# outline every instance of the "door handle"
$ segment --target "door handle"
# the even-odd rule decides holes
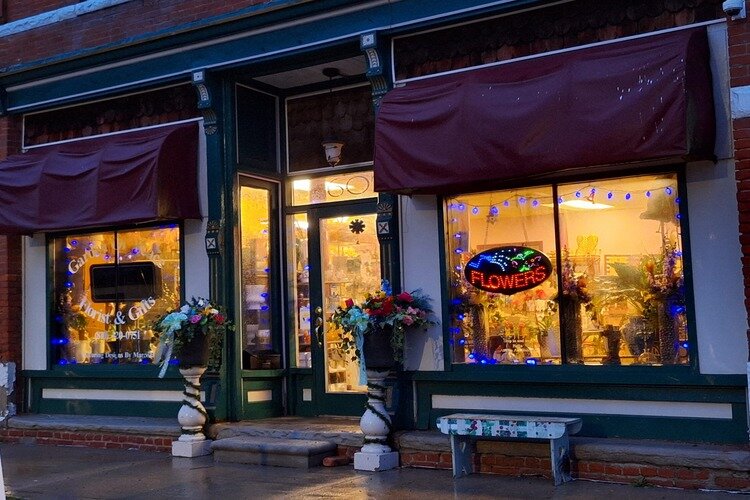
[[[315,334],[317,339],[318,345],[322,347],[323,343],[322,334],[323,321],[322,312],[322,307],[319,306],[315,308],[316,319],[315,320]]]

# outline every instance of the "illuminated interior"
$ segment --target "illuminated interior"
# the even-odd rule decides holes
[[[505,364],[555,364],[560,363],[611,364],[687,364],[688,351],[678,190],[675,174],[632,177],[457,196],[446,200],[446,220],[452,306],[451,339],[454,363]],[[467,263],[487,260],[496,248],[522,246],[544,253],[554,269],[549,278],[525,290],[495,293],[481,283],[490,283],[490,274],[472,284],[465,276]],[[502,280],[493,276],[493,287]],[[498,275],[517,272],[497,270]],[[516,282],[527,282],[516,276]]]
[[[270,193],[267,189],[245,186],[240,188],[240,220],[241,252],[242,330],[244,351],[243,362],[243,369],[257,369],[280,368],[279,356],[270,356],[274,350],[272,339],[271,280],[271,209]]]
[[[320,219],[321,264],[323,291],[323,309],[325,317],[329,318],[336,308],[343,305],[345,300],[350,298],[357,302],[361,302],[369,291],[371,293],[380,289],[380,256],[378,240],[374,230],[375,226],[376,216],[372,214]],[[359,363],[341,351],[339,332],[333,324],[326,321],[323,339],[327,392],[366,392],[366,385],[360,383],[360,370]]]
[[[292,206],[333,202],[348,201],[375,197],[373,188],[374,182],[372,170],[367,172],[346,173],[317,177],[296,178],[290,183]]]
[[[54,362],[59,365],[76,364],[150,364],[155,353],[156,340],[152,327],[154,320],[169,310],[179,306],[181,289],[180,270],[180,230],[176,224],[149,228],[71,235],[53,239],[55,305],[52,318],[53,332],[51,340]]]

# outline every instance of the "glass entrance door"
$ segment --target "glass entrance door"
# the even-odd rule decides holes
[[[309,340],[309,354],[304,353],[305,341],[299,343],[298,363],[305,365],[309,357],[315,380],[313,399],[318,414],[349,415],[361,414],[367,386],[360,378],[359,363],[340,350],[339,331],[329,320],[332,312],[350,298],[359,303],[368,292],[378,291],[380,285],[380,253],[376,230],[375,202],[367,202],[335,207],[329,206],[310,209],[304,217],[308,242],[309,262],[306,267],[297,265],[309,280],[309,293],[307,298],[301,292],[304,287],[298,287],[298,307],[309,314],[309,321],[300,318],[302,338]],[[301,225],[302,217],[298,214],[294,223]]]

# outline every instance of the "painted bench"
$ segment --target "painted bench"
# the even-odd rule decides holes
[[[474,473],[472,457],[476,440],[483,439],[514,440],[540,440],[545,439],[550,441],[552,477],[556,486],[571,480],[569,469],[569,436],[581,430],[582,420],[577,418],[514,415],[472,414],[449,414],[437,419],[437,426],[442,433],[450,435],[451,443],[453,474],[454,478]]]

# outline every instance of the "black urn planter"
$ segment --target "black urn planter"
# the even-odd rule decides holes
[[[207,366],[209,355],[209,336],[201,332],[196,332],[191,339],[183,343],[177,356],[179,369],[185,369],[200,366]]]
[[[364,334],[363,343],[363,348],[365,368],[369,370],[384,371],[393,369],[396,365],[393,350],[391,346],[391,327],[369,330]]]

